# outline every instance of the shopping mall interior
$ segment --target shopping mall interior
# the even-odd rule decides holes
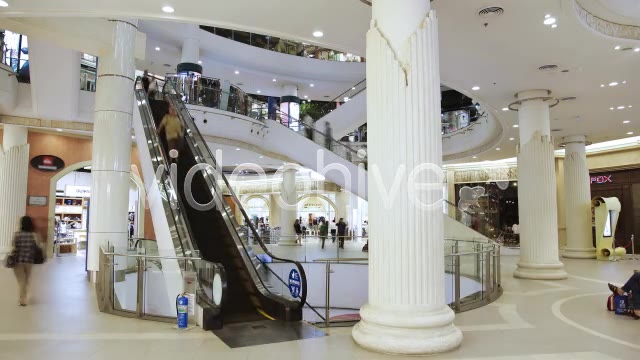
[[[136,1],[0,0],[0,287],[0,359],[204,359],[388,359],[421,356],[448,359],[637,359],[640,347],[640,169],[640,2],[633,0],[436,0],[212,1],[140,0]]]

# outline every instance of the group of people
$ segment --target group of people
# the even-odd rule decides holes
[[[344,243],[347,232],[347,224],[342,217],[336,224],[335,219],[330,222],[323,217],[318,220],[319,226],[318,234],[321,240],[321,248],[324,249],[327,237],[330,235],[332,239],[332,243],[338,242],[339,248],[344,249]],[[302,221],[300,219],[296,219],[293,226],[297,238],[296,243],[301,242],[301,238],[306,237],[306,228],[302,225]]]

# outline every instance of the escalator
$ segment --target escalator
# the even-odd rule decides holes
[[[300,263],[276,257],[269,252],[256,231],[214,158],[170,80],[164,86],[165,100],[148,99],[142,89],[135,89],[142,120],[147,123],[142,130],[136,129],[137,142],[158,150],[151,154],[151,160],[169,167],[171,176],[164,180],[169,183],[172,192],[165,195],[174,199],[172,208],[178,208],[178,212],[165,209],[166,218],[179,218],[184,223],[185,233],[181,241],[174,241],[179,236],[170,228],[175,248],[196,248],[201,258],[209,262],[221,264],[226,275],[226,282],[219,313],[214,320],[226,324],[240,323],[267,320],[302,321],[302,309],[306,301],[306,275]],[[175,109],[178,117],[186,127],[178,159],[169,159],[163,134],[158,134],[158,125],[171,108]],[[268,281],[279,280],[278,289],[286,289],[287,285],[264,264],[257,255],[257,251],[263,253],[275,260],[289,264],[300,275],[301,291],[297,298],[279,291]],[[249,237],[260,246],[255,252],[249,243]],[[237,220],[234,215],[237,208],[243,217]],[[158,165],[153,168],[157,175]],[[223,189],[229,194],[225,196]]]

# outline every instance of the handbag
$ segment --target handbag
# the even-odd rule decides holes
[[[45,260],[44,254],[42,249],[37,243],[37,239],[34,235],[33,248],[33,254],[34,264],[42,264],[46,261]]]
[[[16,260],[15,255],[12,250],[12,252],[8,254],[5,260],[5,266],[8,268],[14,268],[16,263]]]

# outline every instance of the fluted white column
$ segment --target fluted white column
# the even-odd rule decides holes
[[[297,204],[296,175],[297,167],[285,165],[282,172],[282,178],[280,198],[278,202],[280,207],[281,240],[280,238],[279,243],[281,245],[295,245],[296,241],[294,227],[294,223],[297,216]]]
[[[462,340],[462,332],[453,325],[455,314],[445,303],[442,201],[444,174],[439,168],[442,160],[438,39],[438,26],[435,12],[430,10],[429,0],[374,0],[373,5],[373,17],[367,37],[367,105],[369,140],[368,154],[369,166],[369,280],[368,303],[362,307],[360,314],[362,319],[352,330],[353,339],[361,346],[379,352],[399,354],[428,354],[448,351],[458,346]],[[423,184],[431,184],[427,190],[423,190]],[[396,125],[390,127],[390,118]]]
[[[101,56],[98,69],[92,161],[92,194],[91,198],[87,261],[88,271],[99,271],[99,247],[108,242],[121,249],[127,246],[128,230],[128,207],[131,141],[131,126],[133,106],[133,92],[135,68],[134,54],[137,25],[137,20],[112,20],[114,24],[112,47],[108,53]]]
[[[596,250],[593,246],[591,226],[591,202],[589,172],[586,159],[586,141],[585,136],[567,136],[563,140],[566,145],[565,151],[564,170],[565,205],[566,213],[567,245],[562,256],[569,258],[586,258],[590,259],[596,257]]]
[[[27,128],[13,125],[4,125],[3,132],[3,142],[0,148],[0,259],[4,259],[5,255],[12,249],[12,243],[13,233],[18,230],[17,226],[20,217],[25,215],[26,210],[27,186],[29,155],[29,144],[27,144],[27,137],[28,133]]]
[[[559,261],[556,184],[553,140],[550,134],[549,103],[545,99],[549,98],[550,90],[530,90],[518,93],[516,96],[521,105],[519,109],[519,122],[520,142],[518,156],[518,182],[520,245],[520,258],[514,276],[519,278],[542,279],[563,279],[567,277],[563,262]]]

